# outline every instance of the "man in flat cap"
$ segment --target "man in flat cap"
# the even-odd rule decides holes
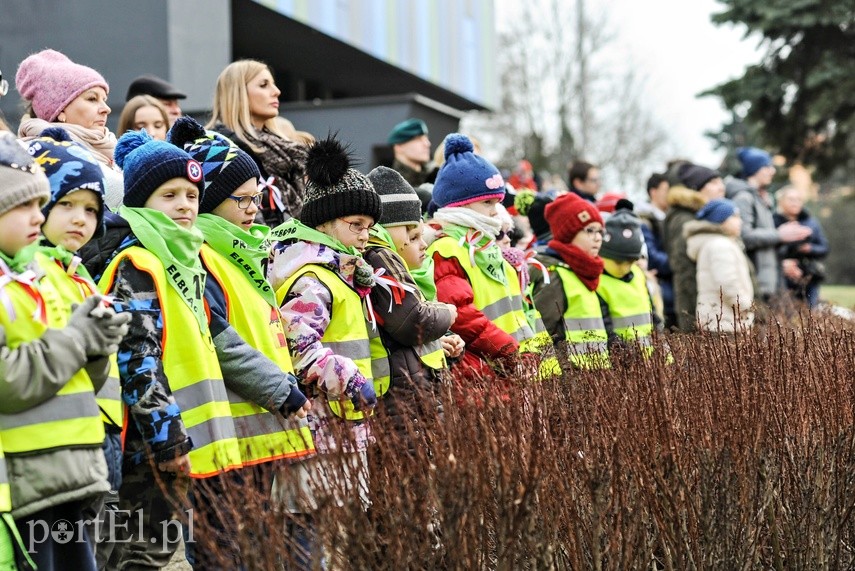
[[[182,111],[178,102],[179,99],[185,99],[187,96],[165,80],[154,75],[147,74],[138,77],[133,80],[130,85],[126,97],[126,102],[138,95],[148,95],[156,98],[162,103],[168,112],[170,127],[174,124],[177,119],[182,116]]]
[[[424,121],[416,118],[410,118],[394,126],[388,137],[388,144],[393,147],[394,157],[392,168],[401,174],[403,178],[415,188],[426,181],[431,171],[430,156],[431,145],[428,135],[428,128]]]

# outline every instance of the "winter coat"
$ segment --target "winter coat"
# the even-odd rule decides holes
[[[88,361],[82,346],[73,336],[60,329],[49,329],[38,339],[11,350],[6,346],[6,332],[0,327],[0,414],[13,414],[25,411],[53,397],[79,369],[85,368],[97,393],[106,381],[110,362],[105,358]],[[39,511],[62,504],[86,499],[110,491],[107,479],[107,468],[101,446],[71,447],[19,455],[5,455],[12,497],[12,516],[16,519],[25,518]]]
[[[696,270],[694,261],[688,257],[686,250],[686,240],[683,234],[683,228],[686,223],[695,220],[696,213],[707,201],[700,193],[678,185],[670,187],[667,198],[669,206],[664,225],[664,245],[672,272],[672,279],[674,299],[674,310],[679,330],[686,332],[694,331],[696,327],[695,312],[697,301],[697,293]]]
[[[398,303],[394,303],[388,290],[379,286],[372,287],[370,295],[380,331],[380,337],[388,353],[391,380],[389,389],[382,399],[382,406],[389,416],[396,420],[403,413],[402,406],[416,407],[423,403],[414,398],[417,387],[425,397],[436,390],[436,383],[440,380],[437,372],[425,366],[416,352],[416,347],[438,339],[447,333],[452,323],[451,314],[443,304],[426,302],[400,256],[385,246],[368,246],[363,257],[376,269],[385,269],[384,275],[413,288],[415,293],[405,292]],[[438,408],[438,402],[434,402],[433,409]],[[405,431],[405,423],[400,426]],[[414,412],[418,417],[418,408]]]
[[[95,240],[91,240],[78,251],[78,255],[96,284],[116,253],[127,247],[126,240],[136,242],[129,225],[120,215],[109,212],[104,212],[104,222],[106,229],[104,236]]]
[[[784,283],[798,298],[807,300],[811,308],[815,307],[819,300],[819,290],[820,284],[825,278],[825,269],[820,261],[828,255],[829,245],[819,222],[808,211],[803,209],[796,218],[797,223],[813,230],[811,236],[803,241],[779,245],[778,250],[779,260],[790,259],[795,259],[804,275],[803,279],[798,282],[793,282],[784,275]],[[776,212],[773,217],[776,228],[789,221],[786,217]],[[802,252],[798,249],[805,244],[810,244],[810,252]]]
[[[563,343],[566,339],[563,315],[567,308],[567,302],[562,282],[557,276],[557,272],[549,272],[550,282],[546,285],[543,273],[539,267],[532,265],[530,269],[531,288],[535,304],[541,313],[542,321],[546,330],[556,345]],[[551,250],[543,248],[536,257],[546,268],[557,266],[567,267],[565,263]]]
[[[777,252],[777,248],[781,243],[774,221],[771,206],[761,195],[759,191],[743,180],[730,177],[726,178],[726,197],[736,202],[742,221],[742,240],[749,258],[753,262],[759,288],[758,293],[766,297],[774,295],[779,289],[781,284],[781,275]]]
[[[699,220],[687,222],[684,228],[684,234],[687,240],[687,256],[696,263],[698,285],[696,314],[700,329],[707,331],[732,333],[739,328],[750,327],[754,318],[752,308],[754,293],[750,264],[739,240],[722,233],[721,225]]]

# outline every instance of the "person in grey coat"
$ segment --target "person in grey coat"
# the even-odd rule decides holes
[[[755,298],[769,301],[780,289],[782,284],[780,267],[777,254],[777,248],[783,244],[802,241],[810,237],[811,229],[794,222],[786,223],[776,228],[774,223],[771,197],[767,189],[775,173],[770,154],[765,151],[752,147],[738,149],[738,157],[742,167],[741,178],[728,177],[725,182],[726,197],[732,200],[738,207],[743,223],[741,236],[748,255],[755,267],[759,291],[755,292]]]

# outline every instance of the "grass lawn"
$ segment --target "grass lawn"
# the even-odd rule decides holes
[[[824,300],[849,309],[855,309],[855,286],[843,285],[822,285],[820,291],[820,298]]]

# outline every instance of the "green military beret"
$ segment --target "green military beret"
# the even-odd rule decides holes
[[[416,118],[411,118],[395,125],[388,136],[388,144],[392,145],[404,143],[418,136],[428,134],[428,129],[425,122]]]

